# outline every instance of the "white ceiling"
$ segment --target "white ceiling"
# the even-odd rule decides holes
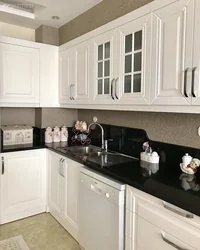
[[[58,28],[86,11],[102,1],[103,0],[32,0],[28,1],[24,0],[2,0],[0,1],[11,5],[7,5],[14,7],[20,6],[20,8],[27,9],[35,14],[35,19],[27,18],[12,14],[5,13],[0,10],[0,22],[4,22],[16,25],[34,29],[38,28],[41,25],[46,25]],[[51,16],[58,16],[61,18],[58,20],[53,20]]]

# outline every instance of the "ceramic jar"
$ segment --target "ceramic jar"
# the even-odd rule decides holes
[[[63,126],[61,129],[61,133],[60,138],[61,142],[67,142],[68,140],[68,130],[66,126]]]
[[[51,127],[47,127],[45,133],[45,143],[52,143],[53,141],[53,135],[52,128]]]
[[[53,142],[60,142],[60,136],[61,134],[60,129],[57,125],[54,129],[53,134]]]
[[[192,158],[187,152],[182,158],[182,160],[183,166],[187,166],[191,163],[192,159]]]

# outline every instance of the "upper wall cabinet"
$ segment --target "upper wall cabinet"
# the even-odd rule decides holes
[[[68,49],[60,51],[59,58],[59,63],[60,67],[59,72],[59,82],[60,104],[70,104],[79,103],[81,104],[89,99],[89,46],[89,42],[85,42]]]
[[[196,68],[192,69],[193,43],[194,12],[194,0],[182,0],[161,9],[153,13],[153,37],[152,70],[152,98],[151,102],[155,105],[187,105],[191,103],[193,83],[192,73],[194,75]],[[197,54],[198,59],[194,67],[199,67],[199,54]],[[194,90],[197,94],[197,89]]]
[[[17,104],[24,103],[29,104],[35,106],[39,105],[39,61],[40,63],[39,54],[39,49],[24,47],[16,45],[7,44],[1,43],[0,46],[0,103],[19,103]]]
[[[151,15],[148,15],[128,23],[120,27],[119,28],[119,42],[117,43],[118,47],[118,54],[116,62],[116,67],[114,87],[114,95],[115,99],[119,100],[120,104],[139,104],[143,105],[149,103],[150,78],[151,56]]]
[[[92,64],[90,68],[90,86],[92,89],[92,96],[93,102],[95,99],[95,104],[109,104],[113,103],[114,99],[114,71],[116,67],[115,63],[117,59],[117,46],[116,48],[117,43],[116,30],[112,30],[92,39],[91,52],[90,56]]]

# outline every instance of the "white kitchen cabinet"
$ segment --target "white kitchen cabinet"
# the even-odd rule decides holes
[[[48,162],[50,170],[49,173],[49,208],[50,212],[69,233],[78,241],[79,237],[78,211],[79,185],[80,170],[81,166],[80,164],[67,158],[53,152],[49,152],[49,158]]]
[[[195,250],[199,249],[200,241],[200,218],[194,215],[191,219],[190,217],[190,213],[172,205],[164,202],[157,198],[127,185],[126,196],[126,211],[125,240],[126,238],[125,246],[125,250],[149,250],[153,249],[158,250],[188,249]]]
[[[79,103],[81,104],[87,102],[89,98],[89,42],[84,42],[66,50],[60,51],[59,57],[60,65],[59,74],[60,80],[59,78],[60,104],[75,104]]]
[[[69,159],[65,159],[63,163],[64,165],[64,177],[65,175],[64,182],[64,207],[63,216],[64,220],[63,221],[65,229],[77,240],[79,239],[79,230],[78,209],[79,191],[80,175],[80,171],[81,165],[78,163],[74,161]]]
[[[114,96],[114,70],[116,69],[117,51],[117,41],[116,30],[112,30],[93,38],[91,47],[90,52],[91,63],[90,72],[90,81],[89,85],[92,92],[91,97],[94,104],[113,104],[115,99]]]
[[[191,74],[193,50],[193,40],[194,18],[194,0],[182,0],[158,10],[153,13],[153,38],[152,69],[152,78],[151,101],[152,105],[190,105],[191,101]]]
[[[0,103],[3,107],[13,103],[14,105],[17,104],[19,105],[26,104],[30,106],[39,106],[39,84],[40,76],[39,78],[40,60],[40,53],[39,49],[17,45],[11,44],[0,43]]]
[[[0,224],[8,223],[9,222],[20,219],[37,214],[42,213],[46,211],[46,151],[41,149],[42,150],[36,150],[7,153],[1,154],[0,193]]]
[[[40,44],[40,96],[40,107],[58,107],[60,106],[59,101],[59,84],[58,80],[59,66],[59,50],[57,46],[48,45],[44,44]]]
[[[121,104],[136,105],[142,105],[149,104],[149,100],[150,96],[149,93],[151,85],[150,79],[151,55],[151,38],[152,36],[151,27],[152,16],[149,14],[126,24],[118,28],[120,37],[118,45],[119,46],[118,53],[118,65],[115,75],[115,81],[114,88],[115,98],[120,100],[119,103]]]

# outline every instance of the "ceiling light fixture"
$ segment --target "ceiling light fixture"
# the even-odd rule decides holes
[[[61,18],[58,16],[52,16],[52,19],[55,20],[59,20]]]
[[[29,11],[17,8],[13,8],[15,7],[12,5],[7,4],[0,2],[0,12],[2,12],[16,15],[32,19],[35,19],[35,17],[34,13],[29,12]]]

